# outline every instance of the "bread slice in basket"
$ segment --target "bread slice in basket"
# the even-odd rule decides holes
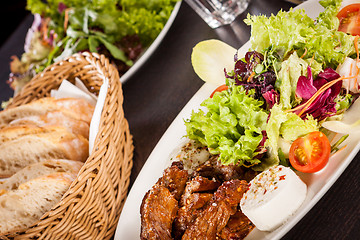
[[[20,170],[10,177],[0,181],[0,192],[6,190],[14,190],[18,188],[22,184],[30,180],[46,175],[54,173],[70,172],[76,174],[80,169],[83,165],[83,163],[79,161],[68,160],[64,159],[49,159],[42,162],[35,163],[28,166]]]
[[[38,115],[26,116],[18,118],[9,122],[9,125],[12,126],[31,125],[40,127],[49,126],[61,125],[71,132],[75,134],[79,134],[86,138],[90,137],[89,136],[89,123],[85,121],[76,119],[70,116],[65,112],[61,110],[57,110],[55,111],[51,111],[46,113],[42,115]]]
[[[36,116],[43,115],[49,112],[54,111],[61,111],[70,117],[87,122],[89,125],[91,120],[94,109],[94,107],[85,100],[76,98],[67,98],[57,99],[50,97],[45,97],[27,104],[22,105],[15,108],[11,108],[0,112],[0,125],[5,125],[16,119],[22,118],[30,116]]]
[[[89,145],[87,139],[80,135],[76,135],[68,131],[65,127],[59,126],[42,127],[28,126],[17,126],[7,127],[0,130],[0,158],[0,177],[8,177],[25,167],[31,164],[53,158],[58,159],[63,159],[76,160],[84,162],[87,158]]]
[[[58,203],[73,181],[76,177],[81,164],[62,160],[48,160],[41,164],[36,164],[20,171],[17,174],[6,180],[4,184],[0,185],[0,235],[29,227],[40,219],[42,215],[48,211]],[[11,186],[13,184],[19,187]],[[6,189],[4,188],[6,184]]]

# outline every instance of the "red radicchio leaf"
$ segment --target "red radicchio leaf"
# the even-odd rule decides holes
[[[323,78],[329,81],[334,80],[340,77],[340,75],[331,68],[327,67],[329,68],[324,69],[324,71],[319,73],[318,76],[318,78]]]
[[[308,114],[312,115],[315,118],[321,120],[327,117],[334,115],[336,112],[335,104],[334,100],[340,92],[342,84],[342,81],[339,81],[333,85],[328,89],[321,93],[311,104],[304,112],[301,117],[304,118]],[[296,88],[296,94],[301,93],[300,95],[304,100],[308,100],[318,90],[325,84],[340,77],[334,70],[330,68],[326,68],[323,72],[319,73],[317,78],[312,82],[312,79],[308,79],[303,76],[299,78],[297,87],[301,86],[300,87],[299,92]],[[317,90],[309,97],[308,93],[313,92],[313,88]],[[303,85],[307,80],[307,83],[312,85],[311,87]],[[306,89],[312,89],[307,93],[302,92]],[[311,69],[308,68],[308,75],[311,76]],[[297,114],[301,112],[302,108],[296,111]]]
[[[330,68],[326,68],[324,71],[319,73],[317,78],[317,82],[323,81],[322,82],[324,83],[317,87],[318,89],[327,82],[340,78],[340,75]],[[339,93],[340,93],[342,85],[342,81],[339,81],[333,85],[330,89],[331,89],[331,94],[328,96],[332,99],[330,100],[334,100]],[[324,81],[322,80],[326,80],[326,82]]]
[[[277,92],[273,89],[272,89],[268,91],[262,94],[262,95],[265,100],[267,104],[269,109],[271,109],[275,104],[279,102],[279,97],[280,97],[278,93],[279,92]]]
[[[316,99],[307,109],[302,116],[306,116],[306,114],[310,114],[311,115],[316,119],[322,120],[326,117],[333,115],[336,111],[335,106],[335,104],[329,97],[331,93],[331,89],[328,89],[318,97]],[[295,113],[298,113],[302,110],[300,110]]]
[[[307,100],[309,99],[316,93],[317,89],[314,85],[313,83],[313,79],[311,69],[309,65],[307,69],[308,77],[302,76],[300,76],[297,83],[296,94],[299,97],[305,100]]]

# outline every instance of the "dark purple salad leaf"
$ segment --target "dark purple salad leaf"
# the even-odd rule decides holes
[[[65,11],[67,7],[66,6],[63,2],[60,2],[58,5],[58,11],[60,14],[64,12]]]
[[[269,72],[265,72],[259,75],[257,78],[262,84],[261,93],[264,93],[269,91],[274,88],[273,87],[276,81],[276,74],[272,71],[267,71]]]
[[[255,51],[251,51],[246,53],[244,59],[238,59],[237,53],[235,54],[234,59],[235,60],[234,71],[233,73],[228,73],[225,69],[225,74],[226,78],[234,80],[235,85],[242,85],[248,91],[254,88],[255,92],[255,98],[260,98],[263,94],[268,92],[273,89],[276,79],[276,75],[274,71],[268,70],[264,70],[256,71],[256,67],[260,64],[260,69],[264,69],[263,64],[264,60],[264,56],[260,53]],[[264,96],[268,97],[269,103],[274,102],[269,100],[273,97],[269,93]],[[271,106],[274,104],[270,104]]]
[[[247,70],[253,72],[256,66],[256,65],[261,64],[264,60],[264,59],[263,55],[258,52],[254,51],[250,51],[252,52],[247,52],[245,55],[245,60],[247,64]]]
[[[235,65],[234,70],[235,75],[243,79],[244,79],[246,75],[249,75],[247,67],[247,63],[241,60],[237,60],[239,61],[236,61]]]
[[[263,98],[265,101],[264,108],[270,109],[275,103],[279,102],[279,94],[274,90],[274,86],[276,81],[276,75],[272,68],[267,65],[264,61],[264,56],[260,53],[255,51],[251,51],[246,53],[244,59],[238,59],[237,52],[234,56],[234,60],[235,62],[233,71],[228,72],[224,68],[225,77],[236,85],[242,85],[246,91],[255,90],[254,96],[253,97],[257,99]]]
[[[268,152],[267,151],[267,148],[265,147],[265,143],[268,138],[267,139],[267,134],[265,130],[264,130],[260,133],[262,133],[262,139],[258,146],[256,151],[257,155],[255,156],[254,157],[254,158],[259,159],[261,159],[263,157],[264,153]]]

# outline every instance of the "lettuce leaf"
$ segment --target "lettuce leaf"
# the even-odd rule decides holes
[[[263,15],[253,16],[249,15],[245,21],[249,25],[251,25],[251,40],[252,48],[257,51],[263,52],[270,48],[274,50],[285,59],[294,50],[298,52],[299,56],[304,55],[304,59],[314,57],[316,61],[321,62],[326,66],[335,67],[344,60],[346,56],[352,55],[355,51],[353,44],[353,36],[337,31],[339,22],[336,16],[341,4],[341,0],[328,0],[319,2],[326,8],[315,21],[306,15],[303,9],[292,10],[292,8],[289,12],[281,11],[276,15],[271,15],[269,18]]]
[[[119,18],[118,17],[117,21],[120,27],[121,26],[119,35],[123,36],[135,34],[139,36],[143,45],[148,46],[158,35],[163,28],[173,9],[172,4],[158,11],[151,11],[145,6],[141,8],[131,8],[129,9],[125,8],[125,10],[121,11]]]
[[[304,60],[298,57],[297,53],[295,51],[287,60],[283,61],[281,65],[281,69],[278,74],[279,78],[277,79],[276,86],[279,90],[280,94],[280,102],[285,109],[289,109],[292,107],[292,103],[295,99],[295,93],[299,77],[307,74],[307,69],[308,63]]]
[[[272,14],[269,18],[264,15],[248,15],[246,20],[244,20],[246,24],[251,25],[251,36],[250,41],[253,49],[260,52],[264,52],[266,49],[271,48],[277,51],[280,56],[283,56],[300,44],[306,42],[308,36],[314,35],[314,28],[313,30],[314,23],[312,19],[306,15],[303,10],[295,10],[290,9],[289,13],[281,10],[275,15]]]
[[[269,148],[271,154],[269,158],[272,159],[273,164],[278,164],[279,162],[278,154],[279,144],[280,141],[285,141],[289,143],[302,136],[314,131],[319,131],[319,124],[315,119],[310,116],[304,120],[294,113],[288,112],[283,111],[283,106],[278,104],[273,106],[271,110],[270,115],[266,129],[267,136],[268,138],[265,144],[265,146]],[[287,152],[289,149],[282,149],[283,152]]]
[[[287,113],[288,117],[287,121],[283,122],[280,129],[280,133],[283,139],[287,141],[291,141],[291,142],[295,140],[301,136],[305,135],[311,132],[318,131],[319,127],[318,123],[313,117],[309,116],[308,115],[307,119],[303,120],[297,115],[293,113]]]
[[[216,92],[213,97],[204,101],[201,105],[206,108],[206,112],[201,109],[197,112],[193,111],[190,119],[185,120],[185,124],[187,132],[187,136],[191,139],[196,140],[207,146],[211,154],[220,154],[219,159],[225,164],[251,165],[260,163],[260,160],[256,159],[257,151],[259,144],[263,138],[262,132],[265,128],[268,115],[266,111],[261,108],[264,103],[251,97],[254,91],[245,92],[242,86],[235,86],[229,91]]]
[[[279,90],[280,94],[280,102],[284,109],[290,109],[296,105],[300,104],[301,98],[298,99],[296,94],[297,84],[300,76],[308,76],[307,68],[311,65],[311,70],[310,74],[314,77],[318,75],[322,70],[321,64],[314,60],[310,59],[303,59],[297,56],[297,52],[294,52],[284,61],[281,64],[280,70],[278,74],[278,78],[274,86]]]

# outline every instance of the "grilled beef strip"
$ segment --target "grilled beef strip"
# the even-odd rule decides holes
[[[182,206],[186,205],[186,202],[189,197],[194,193],[214,193],[221,184],[221,182],[220,182],[215,179],[210,179],[200,176],[196,176],[189,181],[187,182],[184,193],[181,198],[180,204]]]
[[[174,222],[173,229],[174,239],[181,239],[181,237],[185,231],[196,219],[203,210],[205,205],[212,199],[214,193],[221,184],[221,183],[215,180],[210,180],[206,178],[200,176],[196,176],[187,183],[184,194],[182,196],[180,203],[180,208],[177,214],[177,216]]]
[[[163,177],[162,177],[158,180],[157,184],[161,185],[169,189],[169,190],[174,196],[176,200],[179,200],[183,193],[189,176],[187,171],[183,169],[183,166],[181,162],[173,162],[171,166],[168,168],[164,170]]]
[[[188,179],[188,175],[187,171],[182,169],[182,165],[178,163],[175,163],[164,171],[163,175],[152,188],[152,189],[148,191],[144,197],[140,208],[141,218],[141,231],[140,235],[141,239],[162,239],[160,240],[172,239],[171,235],[173,222],[176,216],[178,209],[178,201],[184,191],[186,183]]]
[[[141,239],[171,240],[172,238],[171,234],[172,224],[176,216],[178,208],[178,202],[166,187],[162,186],[156,183],[151,190],[147,192],[142,202],[141,207]]]
[[[248,188],[246,181],[235,179],[237,180],[231,180],[223,183],[214,194],[212,198],[208,203],[205,209],[201,212],[192,225],[187,228],[183,236],[182,235],[182,240],[190,240],[195,239],[200,240],[204,239],[209,240],[213,240],[217,239],[217,235],[220,234],[227,224],[231,216],[236,213],[238,205],[240,201],[242,196]]]
[[[253,224],[241,211],[239,208],[236,213],[230,217],[230,218],[225,228],[221,231],[219,235],[219,239],[226,240],[240,240],[245,238],[251,231],[255,226]]]

